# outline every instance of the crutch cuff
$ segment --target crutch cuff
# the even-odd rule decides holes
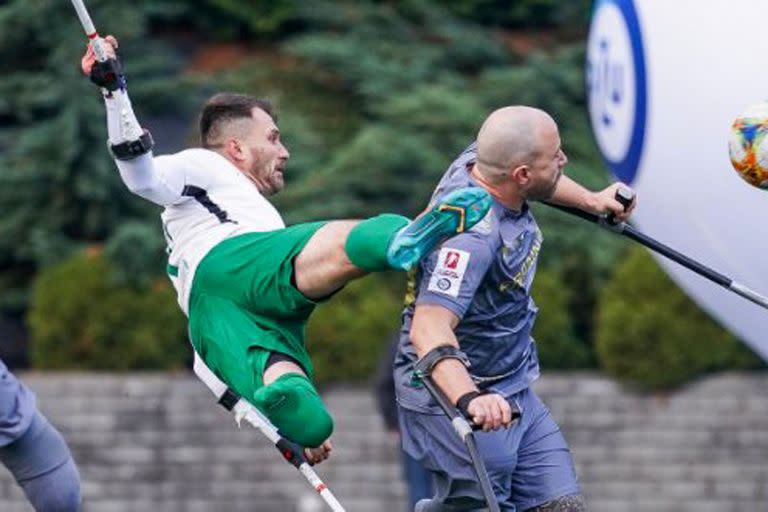
[[[473,390],[466,393],[459,397],[456,404],[456,408],[460,411],[465,418],[471,421],[472,418],[468,410],[469,403],[479,396],[484,395],[490,392],[487,390]]]
[[[431,375],[435,365],[444,359],[458,359],[465,367],[469,368],[470,364],[469,360],[465,353],[455,346],[448,344],[436,346],[416,362],[414,366],[414,375],[420,379]]]
[[[130,141],[125,141],[118,144],[108,144],[109,151],[115,159],[124,161],[134,159],[151,151],[154,145],[153,139],[149,131],[144,128],[142,135],[140,135],[138,139]]]
[[[228,387],[218,400],[218,403],[231,412],[235,405],[239,401],[241,397],[229,388]]]

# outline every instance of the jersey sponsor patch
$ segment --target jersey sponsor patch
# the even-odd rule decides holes
[[[440,250],[436,267],[431,276],[428,289],[430,291],[457,297],[467,268],[470,257],[470,253],[465,251],[445,247]]]

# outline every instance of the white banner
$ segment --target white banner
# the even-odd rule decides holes
[[[765,0],[598,0],[595,5],[588,43],[587,75],[590,112],[595,138],[612,173],[638,190],[640,202],[632,221],[641,231],[760,293],[768,291],[768,193],[747,185],[731,168],[728,153],[728,137],[732,121],[747,106],[768,98],[768,67],[766,63]],[[718,321],[768,360],[768,311],[761,308],[662,257],[656,257],[674,281]]]

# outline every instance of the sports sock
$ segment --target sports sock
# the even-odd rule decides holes
[[[387,251],[392,237],[410,222],[408,218],[394,214],[383,214],[360,222],[353,228],[348,236],[345,246],[346,253],[352,263],[363,270],[370,272],[388,270],[392,268],[387,259]]]
[[[317,447],[330,437],[333,430],[333,421],[316,390],[309,380],[303,375],[295,373],[288,373],[279,377],[273,382],[258,389],[254,394],[254,405],[260,409],[286,438],[305,447]]]

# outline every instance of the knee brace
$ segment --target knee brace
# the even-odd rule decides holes
[[[258,389],[254,394],[254,405],[261,410],[286,438],[305,447],[317,447],[330,437],[333,430],[333,421],[317,392],[307,377],[296,373],[289,373],[281,376],[273,382]]]

